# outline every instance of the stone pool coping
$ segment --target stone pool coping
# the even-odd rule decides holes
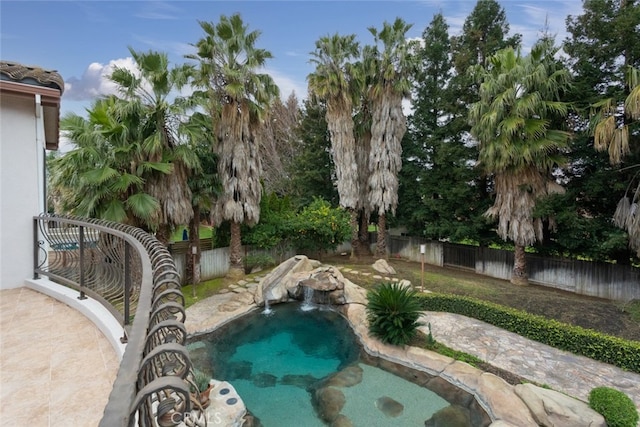
[[[436,376],[440,377],[474,396],[479,404],[487,413],[492,421],[491,427],[519,427],[538,426],[525,403],[519,398],[510,384],[493,374],[484,372],[467,364],[431,351],[409,346],[398,347],[385,344],[369,334],[365,307],[362,303],[352,302],[345,305],[342,312],[367,353],[373,356]],[[189,336],[194,337],[208,333],[258,308],[253,299],[255,285],[231,287],[231,292],[212,296],[195,304],[187,309],[187,318],[185,325]]]

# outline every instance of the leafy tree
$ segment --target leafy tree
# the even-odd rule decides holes
[[[349,74],[350,60],[357,58],[359,54],[359,46],[354,35],[341,36],[337,34],[331,36],[325,36],[316,41],[316,49],[312,53],[311,61],[316,67],[315,71],[308,76],[309,92],[326,102],[326,120],[330,136],[333,160],[335,169],[338,192],[340,199],[340,205],[349,211],[351,219],[351,230],[352,258],[356,255],[358,243],[357,222],[357,216],[361,201],[357,165],[353,116],[353,102],[350,90]]]
[[[307,206],[298,214],[294,220],[293,231],[293,244],[299,250],[305,252],[311,252],[320,255],[324,252],[334,249],[348,239],[351,234],[350,220],[350,216],[348,212],[342,208],[332,208],[328,202],[321,199],[315,199],[311,204]]]
[[[292,163],[296,157],[299,144],[296,132],[298,127],[301,114],[296,96],[293,92],[285,103],[277,99],[273,103],[269,117],[265,119],[265,124],[260,130],[260,156],[263,169],[262,178],[265,194],[274,192],[280,195],[290,194],[292,177]]]
[[[485,173],[493,175],[495,184],[495,204],[486,212],[488,216],[499,220],[497,232],[500,238],[513,240],[515,246],[515,257],[512,284],[528,284],[525,247],[543,239],[543,219],[533,217],[533,210],[538,199],[563,190],[551,175],[555,167],[565,162],[558,150],[567,147],[569,133],[552,128],[554,118],[567,115],[567,105],[556,100],[569,83],[568,69],[561,68],[553,57],[557,50],[550,39],[543,39],[537,43],[527,57],[522,57],[519,51],[509,48],[500,51],[489,59],[486,68],[478,66],[476,70],[480,88],[480,101],[472,105],[470,115],[473,136],[479,141],[479,165]]]
[[[517,49],[521,41],[521,34],[509,35],[510,27],[504,10],[496,0],[479,0],[470,14],[466,17],[461,34],[451,38],[452,59],[454,66],[454,73],[447,87],[447,97],[452,107],[450,113],[450,121],[447,126],[447,135],[453,141],[461,141],[467,148],[471,148],[471,155],[467,157],[468,152],[464,150],[452,150],[449,155],[462,155],[462,157],[453,157],[449,161],[459,165],[464,164],[473,165],[478,157],[478,147],[469,135],[470,127],[468,113],[470,105],[479,100],[479,85],[467,71],[477,65],[484,66],[487,59],[503,48],[510,47]],[[469,207],[466,213],[470,215],[471,221],[465,228],[469,238],[476,240],[483,246],[494,240],[495,235],[481,215],[485,210],[493,184],[486,175],[479,174],[471,181],[476,194],[463,200]],[[458,195],[462,197],[464,192],[458,190]]]
[[[450,85],[453,74],[448,26],[442,14],[437,14],[423,33],[422,46],[417,51],[418,65],[413,88],[413,114],[408,117],[409,128],[403,142],[403,168],[400,174],[399,201],[399,217],[410,233],[436,239],[447,238],[456,241],[467,239],[479,240],[478,229],[486,228],[485,221],[478,211],[479,201],[475,200],[479,194],[472,184],[477,175],[469,160],[474,158],[476,151],[464,143],[453,123],[456,100],[452,99]],[[489,207],[488,198],[483,210]]]
[[[406,130],[406,119],[402,110],[402,100],[408,96],[411,86],[410,77],[414,71],[415,63],[411,50],[413,43],[407,42],[406,34],[412,25],[406,23],[398,17],[392,24],[384,22],[382,29],[369,28],[370,33],[374,36],[374,65],[371,91],[369,92],[371,107],[371,144],[369,157],[368,196],[369,208],[378,214],[378,236],[375,255],[379,257],[387,257],[386,212],[395,213],[398,201],[398,174],[402,166],[401,156],[402,150],[401,142]]]
[[[271,193],[262,197],[261,202],[261,218],[259,223],[243,234],[243,241],[248,244],[256,246],[263,249],[270,249],[275,248],[281,256],[292,246],[292,237],[295,233],[294,226],[296,211],[291,199],[289,196],[280,196],[274,193]]]
[[[326,200],[333,206],[339,206],[339,196],[334,185],[335,179],[335,170],[331,154],[331,143],[325,118],[326,114],[326,105],[315,96],[310,96],[304,102],[304,107],[301,113],[300,123],[296,130],[297,143],[296,156],[292,159],[291,186],[290,191],[295,200],[295,206],[300,207],[310,204],[316,197]]]
[[[598,173],[607,172],[609,192],[603,201],[616,197],[620,200],[619,210],[607,203],[584,207],[581,203],[576,206],[577,211],[586,212],[585,221],[606,222],[615,209],[614,218],[618,224],[629,232],[629,243],[632,248],[638,248],[633,236],[637,231],[625,207],[633,204],[633,190],[639,185],[633,173],[638,170],[632,166],[637,164],[640,134],[640,123],[630,113],[634,105],[625,105],[625,100],[631,96],[634,85],[631,76],[640,66],[640,44],[628,42],[640,38],[640,4],[636,1],[592,0],[584,3],[582,15],[567,17],[567,30],[570,35],[565,41],[564,48],[569,56],[568,62],[574,73],[574,89],[567,95],[577,108],[571,122],[579,134],[577,138],[608,152],[613,167],[588,162],[594,159],[600,159],[582,151],[581,157],[575,156],[574,164],[579,168],[598,168]],[[608,256],[622,262],[628,262],[628,258],[618,249]],[[582,192],[589,193],[591,188],[583,188]]]
[[[227,220],[230,224],[230,263],[229,276],[244,276],[241,240],[241,224],[254,225],[259,221],[260,213],[259,207],[262,190],[260,181],[261,173],[258,134],[265,112],[280,93],[271,76],[257,72],[272,57],[271,52],[255,47],[260,31],[249,31],[238,13],[229,17],[221,15],[219,23],[199,22],[205,34],[196,44],[197,54],[189,57],[200,61],[194,84],[206,92],[205,105],[215,124],[216,143],[214,147],[218,156],[218,174],[221,182],[222,192],[215,205],[212,216],[216,225]]]

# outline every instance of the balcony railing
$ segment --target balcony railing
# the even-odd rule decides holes
[[[45,275],[52,281],[78,290],[80,299],[91,297],[101,302],[120,322],[123,328],[122,341],[127,343],[117,376],[100,424],[101,427],[130,426],[161,426],[176,425],[183,419],[202,419],[202,408],[198,406],[198,398],[192,398],[190,392],[194,388],[191,362],[185,344],[186,339],[184,301],[180,286],[180,279],[173,260],[166,248],[152,236],[140,229],[122,224],[92,219],[43,215],[34,218],[34,279]]]

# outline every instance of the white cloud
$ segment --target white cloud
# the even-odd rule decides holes
[[[113,71],[115,67],[125,68],[136,72],[136,66],[132,57],[118,59],[112,60],[107,64],[103,64],[96,62],[90,64],[80,78],[74,77],[69,78],[65,83],[64,99],[80,101],[92,100],[98,97],[116,93],[116,85],[107,78]]]
[[[263,72],[271,76],[280,89],[280,97],[283,102],[294,92],[299,101],[300,101],[307,96],[307,87],[306,82],[302,83],[273,69],[264,69]]]

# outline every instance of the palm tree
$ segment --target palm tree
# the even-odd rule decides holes
[[[199,167],[189,176],[188,183],[192,196],[193,217],[189,223],[189,239],[190,247],[197,249],[189,251],[187,256],[191,261],[187,263],[186,274],[189,281],[193,286],[193,295],[195,296],[196,286],[200,281],[200,270],[201,248],[199,234],[201,214],[210,212],[220,191],[217,173],[217,159],[212,149],[213,145],[213,132],[210,119],[207,115],[201,112],[194,112],[182,126],[183,131],[189,142],[190,147],[199,159]]]
[[[168,174],[149,171],[145,184],[146,192],[156,198],[160,204],[155,221],[157,225],[156,236],[161,242],[167,243],[172,232],[177,225],[187,224],[193,216],[191,201],[191,193],[187,181],[190,169],[197,167],[198,158],[180,138],[178,134],[179,121],[184,111],[180,101],[170,102],[169,97],[185,85],[190,74],[190,66],[182,65],[169,69],[169,62],[166,54],[152,51],[141,53],[129,48],[138,70],[134,71],[124,68],[115,68],[110,77],[117,85],[123,101],[120,105],[124,111],[138,111],[140,116],[144,118],[140,123],[142,140],[141,148],[145,156],[152,161],[163,161],[171,164],[172,170]]]
[[[205,106],[215,126],[216,143],[214,147],[218,156],[218,172],[222,190],[211,215],[216,225],[223,221],[230,221],[230,263],[229,276],[234,277],[244,275],[241,238],[241,224],[254,225],[259,221],[261,192],[261,165],[259,155],[258,130],[264,115],[280,91],[270,76],[256,72],[272,57],[271,52],[255,47],[260,31],[249,31],[238,13],[229,17],[222,15],[219,23],[199,22],[206,35],[196,43],[197,54],[188,57],[199,61],[199,68],[196,72],[195,85],[204,91]]]
[[[472,105],[470,110],[471,132],[479,143],[479,153],[478,166],[488,175],[493,175],[495,192],[495,202],[484,215],[499,219],[497,233],[504,240],[511,239],[515,245],[514,267],[511,282],[515,284],[528,284],[525,247],[543,239],[543,218],[534,218],[532,212],[537,200],[547,195],[563,191],[562,187],[556,183],[551,174],[553,169],[565,161],[558,151],[567,146],[569,136],[567,132],[552,128],[554,118],[567,115],[567,104],[557,101],[561,92],[569,86],[569,73],[554,60],[553,55],[557,50],[550,39],[543,39],[535,45],[528,57],[522,57],[519,51],[509,48],[499,51],[487,61],[486,68],[479,66],[475,69],[480,85],[480,100]]]
[[[386,215],[390,210],[394,215],[398,200],[398,174],[402,166],[401,161],[402,149],[401,142],[406,130],[406,120],[402,108],[402,100],[410,94],[411,85],[410,78],[415,68],[415,61],[411,51],[413,44],[406,40],[406,33],[413,26],[398,18],[391,24],[384,22],[382,30],[379,31],[373,27],[368,29],[374,37],[376,45],[382,43],[382,51],[374,47],[375,66],[372,86],[370,92],[370,99],[372,112],[371,147],[369,158],[368,199],[370,208],[378,213],[378,235],[375,255],[379,257],[387,257]]]
[[[161,161],[153,162],[143,157],[141,149],[141,140],[138,123],[144,118],[132,111],[125,115],[118,104],[120,101],[114,97],[96,100],[88,112],[88,119],[72,113],[65,116],[61,121],[61,132],[76,146],[73,150],[53,160],[50,166],[52,187],[59,197],[58,209],[64,212],[86,217],[99,218],[126,223],[152,231],[156,225],[155,219],[160,206],[157,199],[144,191],[145,175],[150,171],[167,174],[171,171],[171,164]]]
[[[361,203],[358,176],[358,162],[356,158],[353,115],[353,102],[350,89],[350,60],[359,57],[359,47],[354,35],[341,36],[335,33],[333,36],[325,36],[316,41],[316,49],[311,53],[312,57],[311,61],[316,67],[315,71],[307,77],[310,92],[326,102],[326,119],[332,147],[332,154],[336,170],[337,185],[340,201],[340,205],[350,212],[352,232],[351,242],[352,246],[351,256],[355,257],[358,245],[357,216]]]
[[[633,124],[640,122],[640,70],[628,65],[627,72],[627,80],[628,94],[623,104],[616,102],[612,97],[599,102],[593,106],[594,147],[600,151],[608,150],[611,164],[620,164],[624,156],[630,152],[631,134],[630,129]],[[640,208],[640,177],[640,171],[633,176],[639,179],[634,190],[633,181],[629,183],[628,190],[619,202],[613,218],[616,226],[626,230],[629,236],[629,245],[640,257]],[[631,167],[639,167],[640,165],[635,165]]]

